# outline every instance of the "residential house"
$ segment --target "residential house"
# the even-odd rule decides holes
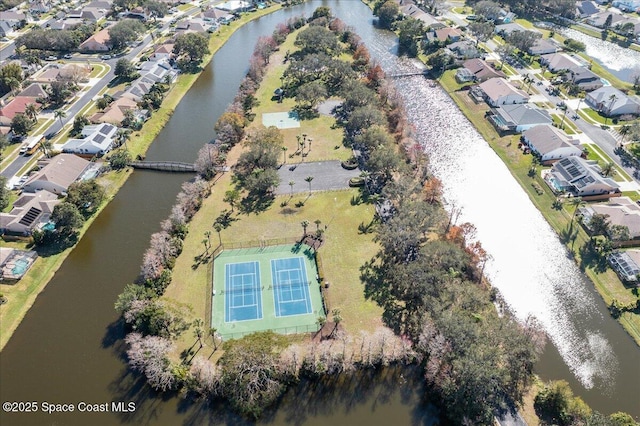
[[[129,110],[133,112],[135,121],[143,122],[149,111],[139,109],[136,101],[126,97],[121,97],[110,104],[104,111],[96,113],[89,117],[89,121],[96,124],[101,123],[108,123],[119,126],[125,118],[125,111]]]
[[[521,104],[529,102],[529,96],[524,92],[512,86],[508,81],[503,78],[492,78],[478,85],[484,94],[485,101],[491,106],[496,106],[508,104]]]
[[[143,63],[139,71],[141,76],[139,81],[144,82],[155,83],[168,81],[172,84],[176,79],[178,74],[178,70],[172,67],[167,58],[155,61],[147,61]]]
[[[555,163],[550,171],[544,178],[554,192],[559,193],[566,192],[578,197],[601,196],[611,196],[620,192],[619,186],[613,179],[601,176],[601,170],[596,160],[586,160],[576,156],[572,156],[560,160]]]
[[[122,12],[118,15],[122,18],[135,19],[145,22],[150,18],[150,17],[146,10],[142,7],[138,6],[128,11]]]
[[[640,7],[640,0],[615,0],[612,2],[612,6],[617,8],[625,12],[630,12],[637,11]]]
[[[37,190],[39,191],[29,193],[24,191],[19,198],[14,202],[12,210],[8,213],[0,213],[0,233],[4,234],[25,235],[29,235],[36,229],[48,221],[55,205],[61,202],[57,195],[46,190]]]
[[[175,30],[176,35],[198,32],[201,33],[206,32],[210,24],[199,18],[194,18],[190,19],[183,20],[177,23]]]
[[[85,7],[81,10],[81,14],[80,18],[84,21],[95,23],[99,21],[100,19],[104,18],[109,9],[103,9],[97,8]]]
[[[552,72],[557,73],[563,71],[565,71],[579,67],[584,66],[583,63],[573,56],[568,55],[564,53],[552,53],[540,56],[540,63],[548,68]]]
[[[494,32],[499,35],[505,37],[503,36],[507,36],[513,32],[517,31],[521,31],[523,32],[528,30],[524,28],[524,27],[518,24],[514,23],[503,23],[505,24],[496,25]]]
[[[565,80],[570,82],[578,86],[580,90],[587,91],[592,91],[600,88],[604,86],[601,77],[594,73],[590,70],[582,67],[578,67],[576,68],[570,69],[568,73],[564,75]]]
[[[68,81],[76,83],[81,82],[85,83],[89,81],[89,77],[91,73],[91,66],[86,64],[68,63],[61,67],[59,71],[57,79],[61,81]]]
[[[164,44],[157,46],[153,54],[150,56],[150,60],[155,61],[165,60],[169,60],[173,58],[173,53],[174,43],[164,43]]]
[[[640,20],[636,18],[629,18],[625,17],[625,18],[614,25],[613,30],[615,32],[626,37],[629,36],[640,35]]]
[[[37,83],[46,84],[50,84],[55,81],[58,81],[60,72],[61,65],[57,63],[48,64],[36,73],[29,77],[29,81]]]
[[[24,96],[16,96],[9,102],[4,106],[0,108],[0,125],[5,126],[10,126],[12,119],[18,114],[24,114],[28,105],[34,104],[38,110],[41,106],[41,104],[37,102],[37,98]]]
[[[63,153],[54,157],[41,169],[27,180],[23,187],[24,192],[33,192],[45,190],[59,195],[67,191],[68,187],[74,182],[82,177],[85,172],[92,165],[89,161],[72,154]]]
[[[7,10],[3,11],[0,11],[0,20],[5,22],[15,30],[23,27],[27,23],[33,22],[32,16],[28,13],[19,12],[11,10]]]
[[[459,82],[470,81],[484,82],[485,81],[492,78],[496,78],[505,77],[504,73],[495,69],[483,60],[475,58],[477,59],[469,59],[463,63],[463,67],[458,69],[456,73],[456,78]],[[463,74],[469,76],[464,78]],[[460,72],[460,77],[457,76]]]
[[[475,43],[469,40],[463,40],[451,44],[447,46],[448,51],[454,56],[458,59],[465,59],[478,58],[482,56],[482,54],[477,47]]]
[[[538,108],[534,105],[528,104],[508,104],[494,109],[487,113],[490,122],[501,132],[511,132],[520,133],[538,125],[552,124],[553,120],[547,111]]]
[[[577,10],[576,15],[580,18],[586,18],[590,16],[594,15],[600,12],[600,11],[595,3],[591,1],[579,1],[577,4]]]
[[[108,28],[105,28],[94,34],[88,38],[88,39],[81,43],[79,47],[80,51],[91,52],[104,52],[110,49],[109,39]]]
[[[598,13],[587,18],[585,22],[588,24],[598,28],[604,28],[606,22],[609,16],[611,16],[611,20],[610,25],[612,27],[625,18],[620,14],[607,11],[603,11]]]
[[[606,203],[590,204],[580,208],[580,212],[582,216],[584,224],[588,227],[591,219],[594,215],[606,215],[610,226],[615,225],[627,228],[629,237],[627,241],[640,239],[640,205],[627,197],[618,197],[610,200]]]
[[[47,13],[50,9],[51,11],[51,2],[44,0],[35,0],[37,1],[32,1],[29,6],[29,12],[33,14]]]
[[[50,23],[46,25],[49,29],[58,30],[67,30],[72,28],[82,23],[82,20],[79,18],[68,18],[66,19],[60,19]]]
[[[408,4],[400,7],[400,11],[406,16],[422,21],[426,29],[432,30],[444,28],[447,26],[436,19],[436,18],[420,9],[414,4]]]
[[[62,151],[65,153],[70,153],[78,155],[82,157],[87,157],[102,156],[112,149],[118,128],[112,124],[104,123],[99,124],[89,125],[84,127],[81,133],[83,139],[71,139],[63,145]]]
[[[499,15],[496,21],[498,23],[503,24],[507,24],[512,23],[516,20],[517,16],[515,13],[501,9],[499,13]]]
[[[0,37],[6,37],[10,35],[14,30],[12,26],[7,22],[2,20],[0,20]]]
[[[217,9],[218,8],[231,13],[243,12],[248,10],[251,6],[251,4],[245,1],[239,0],[231,0],[217,5]]]
[[[623,281],[636,283],[640,275],[640,250],[627,250],[625,251],[616,251],[610,254],[607,259],[612,267]]]
[[[544,164],[550,164],[558,160],[572,156],[581,156],[583,153],[579,146],[579,141],[569,137],[561,130],[551,125],[538,125],[527,130],[522,133],[522,140],[540,160]]]
[[[604,86],[587,94],[585,101],[591,108],[607,116],[616,116],[628,114],[635,115],[640,115],[640,101],[630,97],[619,90],[612,86]]]
[[[233,15],[226,11],[216,8],[211,8],[204,11],[200,14],[200,18],[207,22],[215,23],[217,24],[221,24],[228,21],[233,19]]]
[[[43,85],[38,83],[32,83],[20,92],[17,96],[22,97],[28,97],[37,99],[40,98],[44,98],[48,96],[48,95]]]
[[[538,38],[532,47],[527,50],[530,55],[538,55],[551,54],[555,53],[559,50],[557,46],[551,39]]]
[[[138,79],[130,86],[123,92],[119,92],[114,95],[115,98],[125,97],[129,99],[133,100],[137,102],[141,101],[144,95],[148,94],[152,87],[154,83],[152,82],[143,82]]]
[[[447,28],[442,28],[434,31],[436,39],[442,43],[448,44],[459,41],[462,35],[460,30],[454,28],[446,27]]]

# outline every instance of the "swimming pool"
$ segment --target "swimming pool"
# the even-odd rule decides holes
[[[15,261],[15,265],[11,270],[14,275],[18,276],[23,275],[26,270],[27,270],[30,263],[29,260],[25,259],[18,259]]]

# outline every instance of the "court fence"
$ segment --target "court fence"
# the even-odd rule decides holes
[[[239,242],[223,243],[222,246],[223,250],[241,249],[250,248],[264,248],[270,246],[274,246],[300,243],[300,237],[285,237],[281,238],[265,239],[254,240]]]
[[[273,328],[269,330],[279,334],[289,335],[292,334],[315,333],[318,332],[320,328],[319,324],[315,324],[311,325],[291,326],[287,327]],[[242,338],[247,335],[255,333],[257,331],[245,331],[247,332],[223,333],[222,336],[223,340],[234,339]]]

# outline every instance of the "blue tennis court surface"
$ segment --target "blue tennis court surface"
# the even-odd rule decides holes
[[[312,312],[311,296],[310,296],[305,263],[302,257],[271,259],[271,265],[272,279],[274,292],[275,316],[277,317],[307,314]]]
[[[260,283],[260,267],[258,261],[226,264],[225,273],[225,322],[261,319],[263,315],[262,310],[262,301]]]

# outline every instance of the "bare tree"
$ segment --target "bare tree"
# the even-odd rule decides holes
[[[130,348],[126,351],[129,359],[129,364],[133,369],[142,373],[147,377],[149,383],[154,389],[164,391],[172,388],[175,383],[175,378],[171,370],[171,365],[168,359],[168,354],[172,348],[172,344],[169,339],[156,336],[143,336],[138,333],[129,333],[125,339]]]

